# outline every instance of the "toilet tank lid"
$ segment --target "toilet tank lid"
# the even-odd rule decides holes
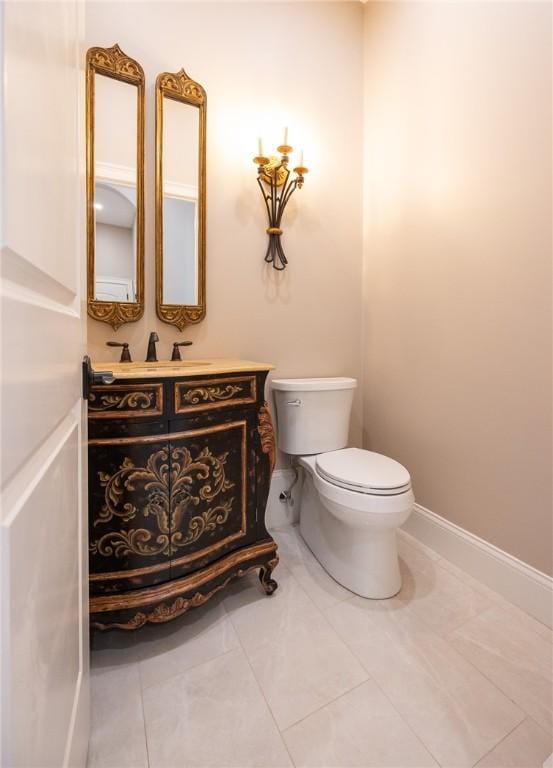
[[[285,391],[313,391],[353,389],[357,387],[357,380],[353,378],[343,377],[330,377],[328,378],[307,378],[273,379],[271,382],[271,387],[276,390]]]

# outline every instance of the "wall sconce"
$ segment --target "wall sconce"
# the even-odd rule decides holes
[[[288,145],[288,129],[284,128],[284,142],[276,148],[280,156],[264,156],[261,137],[258,141],[258,155],[253,159],[258,168],[257,180],[266,206],[269,224],[266,231],[269,237],[268,246],[264,261],[272,264],[273,268],[279,271],[284,270],[288,262],[282,247],[281,238],[282,233],[281,224],[283,214],[289,200],[296,188],[302,188],[304,181],[304,175],[309,171],[303,164],[303,150],[301,152],[299,165],[293,169],[296,176],[291,179],[291,173],[288,167],[289,155],[293,150],[292,146]]]

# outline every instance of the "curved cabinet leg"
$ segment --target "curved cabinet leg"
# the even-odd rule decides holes
[[[259,576],[260,582],[266,594],[271,595],[275,592],[278,587],[278,583],[273,579],[271,577],[273,571],[279,561],[278,557],[269,561],[260,568]]]

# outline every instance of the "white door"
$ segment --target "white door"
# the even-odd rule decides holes
[[[0,183],[2,199],[1,264],[1,445],[0,578],[1,766],[39,767],[84,766],[88,739],[88,654],[86,520],[86,464],[84,407],[81,398],[80,363],[84,352],[86,316],[82,287],[84,276],[83,138],[82,3],[77,0],[58,0],[51,2],[9,0],[0,7],[2,119]]]

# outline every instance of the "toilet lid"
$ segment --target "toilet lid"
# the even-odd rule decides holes
[[[410,476],[407,470],[398,462],[381,454],[357,448],[347,448],[318,455],[316,461],[317,472],[325,479],[331,483],[358,492],[380,494],[392,494],[401,493],[410,489]]]

